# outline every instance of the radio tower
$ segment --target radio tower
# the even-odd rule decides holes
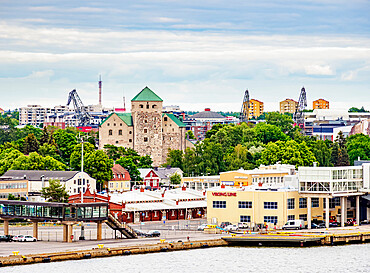
[[[101,75],[99,75],[99,105],[102,105],[101,97],[102,91],[102,84]]]

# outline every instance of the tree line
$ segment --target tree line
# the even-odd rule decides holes
[[[293,125],[292,116],[275,112],[265,113],[266,122],[260,122],[255,125],[244,123],[237,125],[232,124],[228,125],[215,124],[207,133],[204,140],[195,144],[194,148],[187,148],[184,152],[180,150],[170,150],[165,165],[182,168],[185,176],[216,175],[224,171],[235,170],[241,168],[246,169],[252,169],[262,165],[269,165],[279,162],[283,164],[291,164],[297,166],[310,166],[315,162],[320,166],[349,166],[359,157],[365,160],[370,159],[370,137],[362,134],[355,135],[345,138],[341,131],[335,141],[327,140],[320,140],[316,138],[302,135],[299,127]]]

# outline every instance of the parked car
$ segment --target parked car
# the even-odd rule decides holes
[[[152,230],[148,231],[145,235],[147,237],[158,237],[160,236],[160,232],[157,230]]]
[[[238,223],[238,228],[241,229],[245,229],[249,228],[248,224],[243,222],[239,222],[241,223]]]
[[[206,228],[207,228],[208,225],[206,224],[202,224],[200,225],[199,225],[197,229],[198,231],[202,231]]]
[[[220,225],[221,228],[225,228],[227,226],[233,224],[229,222],[222,222]]]
[[[238,226],[236,225],[231,224],[231,225],[226,226],[224,229],[227,231],[234,231],[238,230]]]
[[[311,223],[311,227],[312,229],[316,229],[320,228],[319,225],[320,224],[315,223]]]
[[[304,220],[290,220],[284,225],[283,225],[282,229],[284,230],[289,229],[301,229],[305,228],[305,224]]]
[[[13,236],[12,240],[16,242],[19,241],[19,238],[25,235],[16,235],[14,236]]]
[[[18,237],[18,241],[20,242],[24,241],[23,242],[29,241],[27,242],[32,242],[32,241],[34,242],[38,240],[34,237],[29,235],[21,235],[19,236]]]
[[[324,223],[320,223],[319,225],[318,223],[318,228],[326,228],[326,224]]]
[[[145,232],[138,229],[134,229],[134,232],[139,236],[145,236],[146,233]]]
[[[9,242],[13,240],[12,238],[14,237],[11,235],[1,235],[0,237],[0,241],[2,241]]]
[[[338,222],[329,222],[329,227],[339,227],[340,226]]]

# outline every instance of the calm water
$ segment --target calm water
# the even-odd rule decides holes
[[[328,247],[296,248],[259,248],[237,247],[225,247],[161,253],[103,258],[87,260],[69,261],[44,264],[37,264],[3,268],[0,268],[0,272],[52,273],[56,272],[79,273],[107,272],[111,273],[120,272],[172,272],[250,272],[331,272],[370,272],[370,244],[363,244],[361,245],[352,245]]]

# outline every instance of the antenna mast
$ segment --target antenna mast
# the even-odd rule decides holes
[[[99,75],[99,105],[102,105],[101,97],[102,95],[102,84],[101,75]]]

